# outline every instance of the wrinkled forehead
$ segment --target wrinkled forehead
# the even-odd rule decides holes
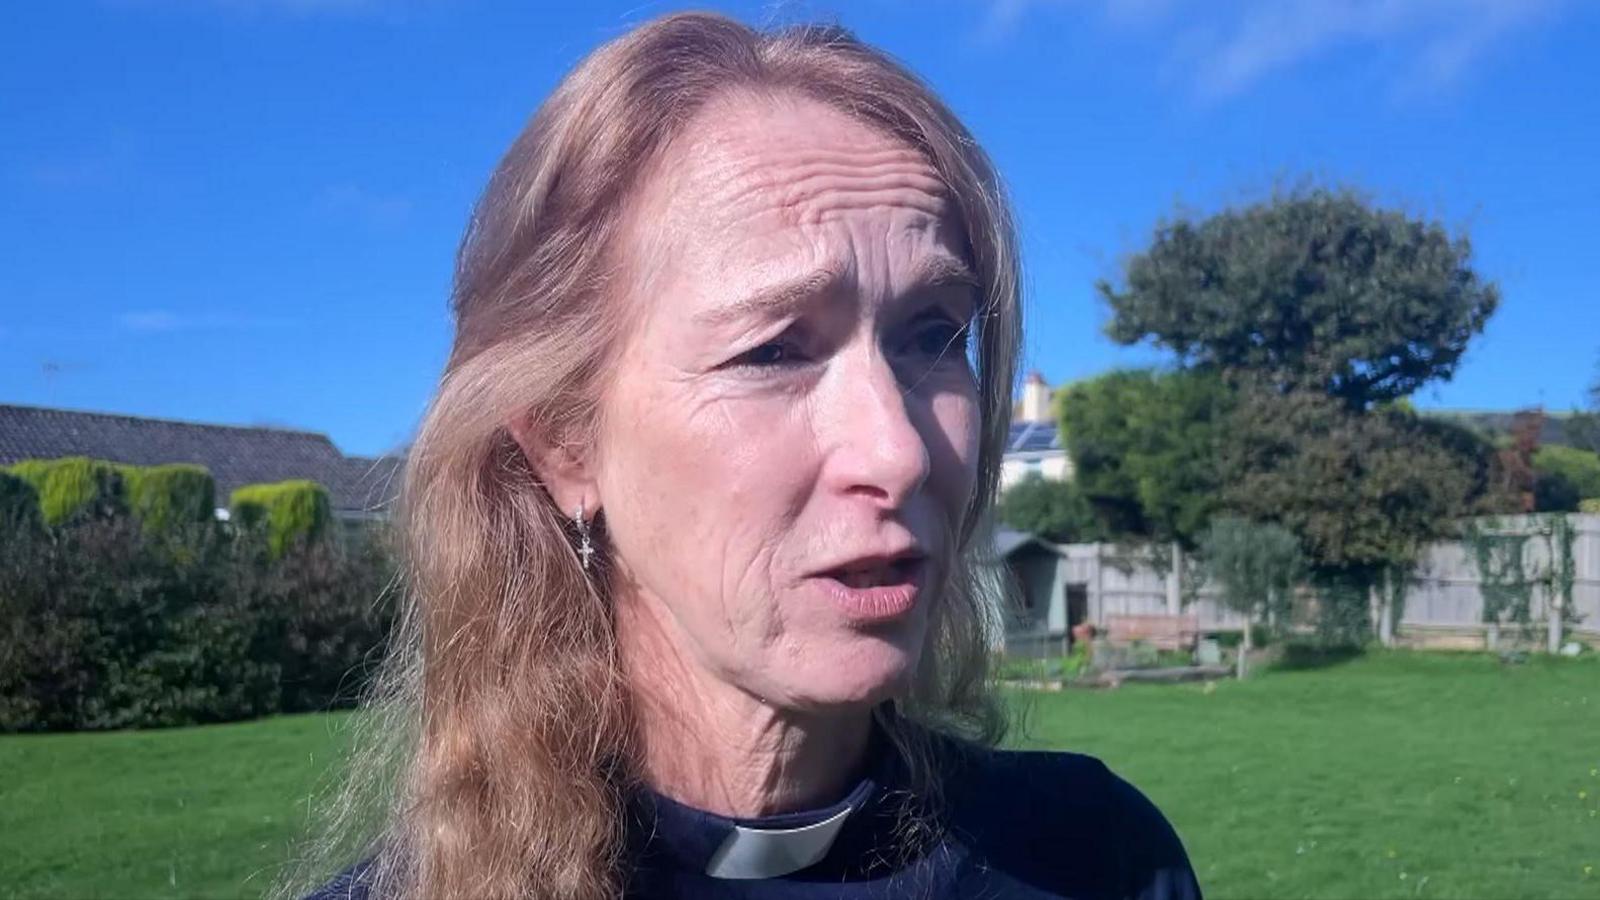
[[[828,266],[838,261],[818,258],[818,233],[864,210],[875,210],[874,224],[884,228],[883,240],[890,245],[918,244],[914,252],[948,253],[964,258],[965,237],[948,184],[924,155],[901,140],[817,101],[799,96],[734,94],[708,103],[664,152],[639,185],[623,234],[624,269],[632,272],[634,285],[648,289],[672,274],[697,273],[729,281],[768,278],[794,266]]]

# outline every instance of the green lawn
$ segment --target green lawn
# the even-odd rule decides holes
[[[1539,660],[1512,668],[1483,656],[1382,654],[1319,670],[1265,674],[1243,684],[1126,687],[1114,692],[1025,695],[1018,743],[1096,753],[1158,801],[1184,836],[1209,897],[1600,897],[1600,660]],[[0,897],[143,897],[258,896],[303,812],[302,799],[334,753],[337,717],[309,717],[161,732],[0,738]]]
[[[305,797],[321,778],[338,745],[334,732],[341,715],[287,717],[257,722],[158,731],[0,737],[0,898],[257,897],[267,889],[305,812]]]
[[[1022,743],[1095,753],[1153,798],[1177,826],[1209,897],[1435,898],[1600,897],[1600,659],[1540,659],[1512,668],[1483,655],[1383,653],[1321,670],[1271,673],[1243,683],[1225,682],[1213,686],[1127,686],[1115,692],[1029,695]]]

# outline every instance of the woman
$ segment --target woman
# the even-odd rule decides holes
[[[454,294],[457,334],[441,385],[408,460],[402,525],[408,542],[409,605],[390,661],[379,736],[398,735],[392,767],[377,750],[359,769],[392,798],[366,860],[321,889],[317,897],[1199,897],[1183,848],[1161,815],[1135,790],[1086,756],[995,752],[1000,715],[986,687],[986,522],[1007,425],[1020,326],[1014,236],[995,173],[968,133],[916,77],[836,27],[758,33],[719,16],[677,15],[648,24],[600,48],[563,81],[508,152],[482,197],[461,251]],[[362,817],[359,778],[334,831]]]

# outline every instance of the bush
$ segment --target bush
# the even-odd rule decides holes
[[[290,480],[271,484],[248,485],[235,490],[230,497],[230,519],[246,530],[265,528],[269,548],[274,557],[279,557],[295,546],[315,541],[326,533],[331,519],[331,504],[327,490],[310,480]]]
[[[387,528],[375,525],[349,531],[343,539],[297,544],[271,565],[272,578],[266,594],[269,607],[258,635],[261,657],[273,659],[280,669],[282,712],[302,712],[354,705],[373,666],[381,657],[395,612],[394,568]]]
[[[1251,648],[1259,650],[1272,645],[1277,637],[1271,628],[1264,624],[1256,624],[1251,626]],[[1242,643],[1243,635],[1242,631],[1221,631],[1206,635],[1217,642],[1218,646],[1224,649],[1235,649]]]
[[[115,464],[82,457],[67,457],[53,460],[28,460],[12,464],[10,473],[28,482],[38,494],[41,513],[47,524],[56,525],[80,516],[105,517],[126,511],[126,498],[122,475]]]
[[[286,712],[318,710],[350,702],[364,685],[364,663],[380,651],[394,612],[387,590],[394,574],[385,533],[377,527],[359,528],[329,540],[330,506],[326,490],[308,481],[242,488],[232,499],[240,528],[215,521],[215,484],[204,468],[188,465],[126,466],[79,457],[18,463],[0,481],[0,731],[94,729],[195,724]]]
[[[1375,576],[1359,570],[1321,569],[1313,573],[1313,582],[1317,592],[1314,637],[1301,640],[1304,645],[1331,651],[1357,651],[1369,641],[1372,633],[1369,605],[1369,588]]]
[[[1600,514],[1600,498],[1593,498],[1580,501],[1579,506],[1579,512],[1585,514]]]
[[[37,492],[29,482],[20,477],[0,470],[0,538],[18,532],[34,532],[43,525]]]
[[[342,540],[295,545],[275,557],[264,542],[213,521],[177,524],[164,530],[146,528],[131,517],[76,518],[61,527],[8,533],[0,543],[0,731],[91,729],[197,724],[286,712],[317,710],[347,703],[362,685],[360,663],[381,648],[394,608],[384,591],[394,573],[383,540],[364,529]]]
[[[192,527],[180,536],[152,537],[130,516],[79,520],[19,545],[0,565],[0,694],[0,730],[100,729],[209,722],[264,714],[277,710],[277,671],[270,660],[254,658],[249,653],[259,599],[248,567],[233,565],[231,537],[214,527]]]
[[[211,521],[215,518],[215,481],[203,466],[186,464],[168,464],[147,467],[133,466],[120,466],[129,508],[145,527],[166,530],[181,524]]]
[[[1533,457],[1534,470],[1540,475],[1551,475],[1558,476],[1571,486],[1581,500],[1600,497],[1600,455],[1592,451],[1560,445],[1546,445],[1538,448]]]

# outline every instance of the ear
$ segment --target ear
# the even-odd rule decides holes
[[[599,509],[599,499],[592,458],[589,448],[568,443],[535,424],[529,415],[521,414],[506,422],[506,427],[537,477],[564,516],[570,518],[576,515],[581,505],[587,518],[592,519]]]

